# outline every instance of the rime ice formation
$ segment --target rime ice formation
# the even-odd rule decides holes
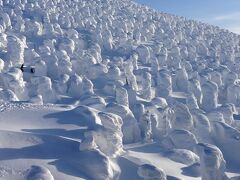
[[[25,87],[25,83],[26,84],[23,79],[23,76],[20,69],[15,68],[11,68],[7,73],[3,73],[2,76],[2,81],[4,86],[8,89],[9,89],[14,92],[19,99],[25,99],[27,95]]]
[[[177,69],[176,74],[175,81],[176,91],[187,92],[188,90],[188,75],[185,69],[186,68],[179,68],[181,69]]]
[[[115,103],[110,103],[112,104],[107,104],[106,108],[107,112],[113,113],[116,114],[122,118],[123,124],[122,128],[123,136],[123,143],[131,143],[138,142],[140,139],[140,129],[139,125],[132,112],[128,107]]]
[[[32,88],[29,93],[30,96],[34,96],[41,95],[44,103],[53,103],[55,102],[57,97],[56,96],[55,91],[54,91],[52,86],[52,82],[50,78],[45,76],[42,76],[38,77],[32,77],[31,80],[31,86]]]
[[[210,122],[207,116],[201,113],[196,113],[193,115],[194,125],[194,131],[193,131],[196,137],[199,142],[203,142],[207,140],[205,139],[208,139],[211,131],[211,127]]]
[[[198,103],[198,107],[202,102],[202,92],[200,82],[198,79],[190,79],[188,82],[188,87],[189,93],[192,93],[196,98]]]
[[[149,47],[148,47],[145,45],[139,45],[141,46],[137,47],[136,51],[137,51],[139,57],[139,61],[140,61],[144,64],[145,64],[149,63],[150,57]]]
[[[85,150],[98,149],[103,153],[109,156],[115,156],[122,152],[122,136],[123,136],[121,131],[122,121],[121,117],[117,116],[118,115],[108,113],[100,112],[98,114],[101,121],[102,126],[101,127],[97,127],[91,131],[85,132],[83,141],[80,145],[80,149],[81,151]]]
[[[156,94],[157,96],[162,97],[166,97],[170,95],[172,91],[172,77],[166,72],[160,70],[158,73],[157,79]]]
[[[213,110],[217,108],[218,100],[218,88],[216,84],[216,83],[209,81],[205,82],[202,86],[203,97],[202,102],[202,109],[208,112]]]
[[[197,144],[197,147],[196,147],[198,154],[200,158],[200,165],[201,169],[202,177],[203,180],[225,180],[230,179],[226,176],[225,171],[226,166],[225,168],[226,163],[224,159],[223,155],[219,148],[213,145],[207,144]]]
[[[129,107],[127,106],[129,106],[128,97],[128,93],[126,89],[121,87],[117,88],[116,89],[116,99],[117,103],[121,105]]]
[[[177,102],[176,102],[174,106],[175,106],[174,108],[175,114],[175,118],[173,122],[172,122],[174,130],[175,129],[180,129],[191,130],[193,126],[193,121],[192,116],[187,106],[181,103]]]
[[[136,80],[136,78],[133,72],[134,68],[134,66],[133,62],[129,61],[131,62],[127,62],[125,65],[125,72],[126,80],[128,84],[132,89],[136,91],[138,90],[138,86]]]
[[[163,163],[159,163],[159,157],[166,155],[161,161],[168,158],[174,160],[166,164],[175,170],[175,165],[170,163],[178,163],[197,167],[199,160],[195,152],[195,146],[200,159],[201,178],[208,180],[212,178],[225,178],[224,171],[240,173],[236,164],[240,164],[240,154],[234,149],[239,149],[240,125],[238,118],[240,103],[240,36],[213,26],[160,12],[127,0],[0,0],[0,138],[0,158],[0,165],[9,162],[4,157],[13,157],[9,146],[25,154],[15,158],[20,161],[27,156],[26,165],[34,159],[51,170],[56,179],[70,179],[74,178],[91,179],[122,179],[139,177],[145,179],[164,179],[172,175]],[[44,151],[51,143],[51,137],[58,141],[66,141],[69,154],[57,143],[64,153],[56,151],[57,155],[53,156],[48,150]],[[33,166],[29,172],[33,176],[44,176],[49,173],[47,169]],[[18,132],[20,137],[14,137],[5,144],[9,136],[2,136],[2,132]],[[190,179],[194,176],[192,172],[186,172],[171,178]],[[31,158],[26,155],[25,151],[39,149],[40,155],[36,158],[34,151]],[[36,135],[42,140],[41,144],[34,144]],[[21,139],[21,134],[35,136]],[[0,172],[9,172],[4,167],[0,166]],[[13,144],[21,145],[21,151]],[[142,148],[132,148],[141,144]],[[56,159],[51,163],[48,159]],[[157,165],[142,165],[147,163]]]
[[[9,35],[11,36],[7,36],[7,57],[8,61],[12,63],[15,67],[20,66],[24,63],[24,46],[26,46],[23,40],[13,35]]]
[[[0,90],[0,93],[1,101],[19,101],[18,97],[14,94],[14,92],[9,89],[3,89],[5,90]]]
[[[150,114],[147,110],[147,112],[143,114],[139,121],[141,133],[142,138],[146,141],[149,141],[151,138],[152,134],[151,123],[151,119]]]
[[[142,81],[142,97],[147,100],[151,100],[152,96],[152,92],[151,85],[152,84],[151,79],[151,74],[147,72],[143,74]]]

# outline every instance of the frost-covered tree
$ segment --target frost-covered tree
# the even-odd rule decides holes
[[[151,74],[147,72],[144,72],[143,76],[142,77],[142,96],[144,99],[151,100],[153,96],[152,91],[152,83]]]
[[[200,143],[195,147],[197,147],[197,151],[200,158],[200,166],[202,178],[204,180],[227,180],[228,178],[225,173],[226,167],[226,162],[220,149],[217,147],[213,145],[209,144]]]
[[[206,81],[202,86],[202,91],[203,95],[201,107],[202,109],[208,112],[213,110],[217,108],[218,100],[218,88],[216,84],[217,83],[215,83],[211,81]]]
[[[169,74],[165,72],[160,70],[158,73],[157,80],[156,95],[160,97],[168,97],[172,92],[172,78]]]
[[[116,99],[117,103],[121,104],[121,105],[129,107],[127,106],[129,106],[128,97],[128,93],[126,89],[122,87],[118,87],[117,89],[116,87]]]
[[[18,38],[18,37],[13,35],[9,35],[7,38],[7,60],[12,62],[13,66],[18,67],[18,66],[20,67],[24,62],[24,49],[26,46],[26,45],[23,39]]]

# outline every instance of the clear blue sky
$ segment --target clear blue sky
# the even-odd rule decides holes
[[[240,0],[135,0],[136,2],[150,6],[163,12],[169,13],[186,17],[190,19],[194,19],[211,24],[220,26],[220,27],[228,29],[239,34],[240,34]]]

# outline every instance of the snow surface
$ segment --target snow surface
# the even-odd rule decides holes
[[[74,180],[81,179],[102,180],[125,179],[164,180],[180,179],[185,180],[214,180],[239,179],[240,175],[240,124],[239,119],[240,97],[240,36],[217,27],[160,12],[127,0],[0,0],[0,180]]]

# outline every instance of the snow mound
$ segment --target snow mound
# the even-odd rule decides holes
[[[88,179],[89,178],[95,180],[106,180],[114,179],[117,175],[119,172],[116,170],[114,162],[113,162],[105,155],[99,151],[95,150],[91,150],[87,151],[84,151],[80,152],[79,156],[74,158],[77,158],[77,162],[76,159],[72,160],[71,164],[75,165],[75,167],[77,167],[79,171],[86,175]]]
[[[145,180],[151,180],[149,179],[160,180],[165,180],[167,179],[166,175],[163,170],[156,167],[152,165],[148,164],[144,164],[138,167],[138,172],[137,170],[139,177],[140,177]]]
[[[9,89],[4,89],[6,90],[0,90],[0,99],[3,101],[7,101],[5,102],[10,101],[19,101],[18,97],[14,94],[14,92]]]
[[[197,144],[197,140],[195,136],[195,135],[190,132],[186,130],[173,130],[173,131],[169,133],[167,137],[164,138],[162,142],[161,142],[163,146],[167,149],[182,149],[193,150],[196,144]]]
[[[32,166],[28,171],[27,175],[26,180],[54,180],[54,178],[51,173],[47,168],[39,166]]]
[[[167,158],[168,156],[171,160],[181,163],[188,165],[191,165],[195,163],[199,162],[199,158],[196,154],[191,151],[184,149],[174,149],[168,152],[167,153]]]
[[[98,149],[105,154],[111,157],[114,157],[118,155],[123,152],[123,148],[122,139],[123,135],[121,129],[122,124],[122,120],[121,117],[117,116],[118,115],[103,112],[99,112],[98,115],[101,120],[102,126],[96,127],[96,129],[94,130],[85,132],[83,141],[80,144],[80,149],[81,151],[85,150],[89,150]]]
[[[74,113],[78,114],[79,116],[79,120],[80,122],[83,121],[87,123],[89,129],[93,129],[93,130],[99,125],[101,125],[101,120],[98,116],[96,110],[87,106],[79,106],[75,108],[71,111]]]

